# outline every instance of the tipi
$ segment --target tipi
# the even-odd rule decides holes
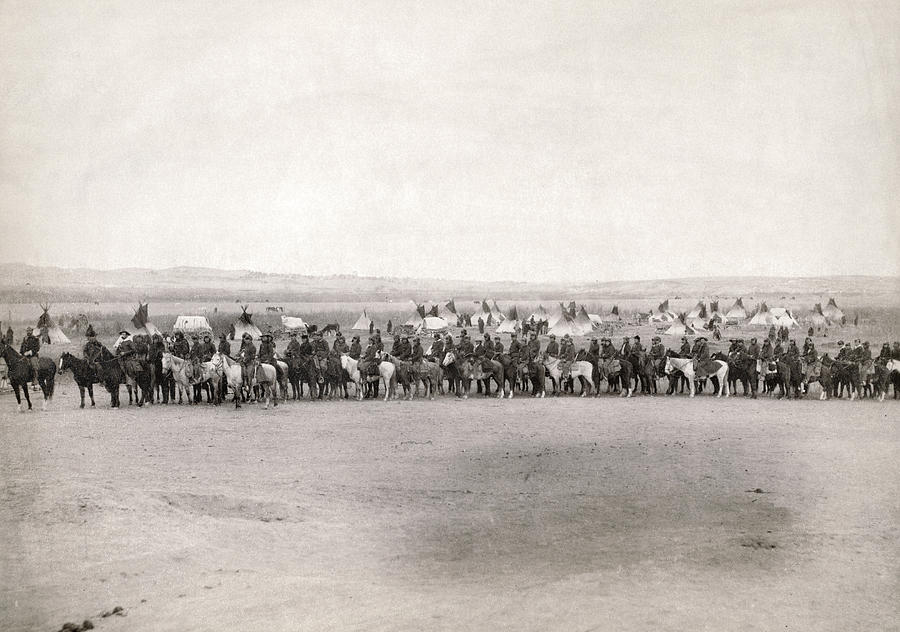
[[[706,305],[703,301],[699,301],[697,305],[687,314],[687,318],[690,319],[700,318],[702,319],[706,318],[707,310]]]
[[[367,315],[367,311],[365,307],[362,313],[354,324],[351,329],[355,331],[368,331],[373,322]]]
[[[583,305],[582,305],[578,311],[574,320],[575,324],[581,331],[582,335],[589,333],[594,330],[594,324]]]
[[[697,332],[693,327],[685,322],[687,318],[686,314],[681,313],[676,320],[664,333],[671,336],[676,336],[695,335]]]
[[[437,312],[438,317],[442,318],[448,322],[456,323],[458,320],[458,316],[454,300],[450,298],[450,301],[439,306]]]
[[[549,327],[548,334],[552,334],[558,337],[561,337],[567,334],[571,336],[576,336],[581,335],[581,330],[565,309],[555,323]]]
[[[608,317],[611,320],[621,320],[621,317],[619,313],[619,309],[617,304],[612,306],[612,308],[610,313]]]
[[[441,331],[447,329],[449,326],[448,322],[444,319],[436,316],[429,316],[424,317],[422,323],[417,327],[417,331]]]
[[[799,326],[799,324],[787,308],[776,307],[769,310],[770,313],[774,319],[773,323],[777,326],[784,326],[789,328]]]
[[[530,315],[529,320],[533,319],[536,322],[544,321],[548,320],[550,315],[545,308],[540,304],[539,307]]]
[[[282,314],[281,317],[282,325],[286,330],[291,331],[307,330],[309,328],[306,322],[300,317],[287,316]]]
[[[147,303],[140,303],[131,320],[133,327],[132,336],[139,335],[147,335],[151,336],[162,333],[149,319]]]
[[[813,327],[818,330],[828,325],[829,323],[828,319],[824,315],[822,307],[820,303],[816,303],[813,310],[809,315],[808,320]]]
[[[837,306],[834,298],[830,298],[826,306],[823,311],[823,315],[832,322],[841,322],[844,317],[844,314],[841,309]]]
[[[521,323],[520,323],[517,309],[514,304],[509,310],[507,314],[506,319],[501,322],[496,331],[498,333],[511,333],[519,331],[521,328]]]
[[[499,323],[503,321],[505,317],[497,304],[495,299],[492,301],[491,314],[493,317],[494,321]]]
[[[652,322],[673,322],[677,319],[677,315],[670,311],[669,303],[669,299],[667,299],[658,305],[658,314],[650,314],[649,321]]]
[[[255,341],[262,335],[261,331],[252,321],[252,314],[248,312],[248,305],[241,305],[242,313],[232,324],[230,328],[230,338],[233,340],[242,338],[245,333],[250,334]]]
[[[416,308],[413,314],[405,323],[405,325],[410,326],[417,328],[424,322],[425,314],[425,309],[424,305],[416,305]],[[369,328],[366,326],[366,330]]]
[[[751,326],[762,326],[769,327],[775,323],[775,317],[770,312],[768,307],[764,301],[758,311],[753,316],[748,324]]]
[[[727,321],[732,321],[732,322],[745,320],[748,316],[747,311],[744,306],[741,297],[739,297],[730,309],[726,312],[725,317]]]
[[[46,344],[66,344],[71,342],[67,336],[62,331],[49,314],[50,305],[41,305],[43,312],[37,322],[37,327],[42,342]]]

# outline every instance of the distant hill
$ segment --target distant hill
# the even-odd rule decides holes
[[[796,278],[788,277],[720,277],[568,284],[564,283],[488,282],[436,279],[419,279],[388,277],[363,277],[352,275],[312,276],[297,274],[275,274],[244,270],[183,267],[162,269],[128,268],[113,270],[95,270],[78,268],[38,267],[22,264],[0,264],[0,301],[10,303],[36,303],[42,300],[81,302],[87,301],[187,300],[226,301],[238,296],[247,301],[353,301],[424,300],[451,297],[462,299],[495,298],[501,300],[551,300],[558,299],[587,300],[646,299],[656,301],[666,298],[703,298],[821,296],[850,298],[864,295],[871,302],[889,304],[900,302],[900,277],[841,276]]]

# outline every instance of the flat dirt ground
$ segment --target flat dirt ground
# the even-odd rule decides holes
[[[80,411],[70,376],[65,376],[49,411],[16,414],[11,394],[0,396],[0,626],[4,630],[57,630],[64,622],[91,619],[99,631],[270,630],[879,630],[900,629],[900,405],[896,402],[721,400],[711,397],[504,400],[288,403],[273,410],[175,406],[109,411],[107,394],[99,395],[97,409]],[[125,616],[98,616],[120,605]]]

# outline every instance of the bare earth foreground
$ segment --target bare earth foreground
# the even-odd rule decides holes
[[[497,630],[900,630],[900,407],[894,402],[782,402],[688,398],[495,400],[288,404],[272,410],[174,406],[110,411],[105,393],[95,410],[78,411],[70,378],[65,379],[49,412],[17,415],[10,395],[0,398],[2,501],[0,508],[0,623],[4,630],[56,630],[65,622],[92,619],[98,630]],[[127,616],[98,617],[119,604]]]

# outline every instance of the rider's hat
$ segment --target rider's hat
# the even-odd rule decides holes
[[[839,340],[837,343],[838,346],[843,346],[845,344],[843,340]]]
[[[308,333],[305,333],[305,332],[301,334],[301,338],[308,339],[309,337]],[[354,339],[358,338],[359,337],[354,337]]]
[[[199,335],[195,333],[191,336],[192,340],[199,340]],[[126,331],[125,333],[127,333]]]
[[[206,332],[203,337],[205,338],[203,339],[210,338],[212,337],[211,332]]]
[[[245,332],[242,336],[243,341],[244,340],[248,340],[248,339],[252,340],[252,336],[248,333]]]
[[[95,337],[96,333],[92,325],[93,324],[89,324],[86,330],[85,335],[90,338],[91,337]]]
[[[554,334],[549,334],[549,338],[554,339],[556,338],[556,335]]]
[[[635,335],[633,338],[636,340],[640,340],[640,336],[639,335]]]
[[[130,336],[130,332],[126,330],[123,330],[118,333],[121,335]]]

